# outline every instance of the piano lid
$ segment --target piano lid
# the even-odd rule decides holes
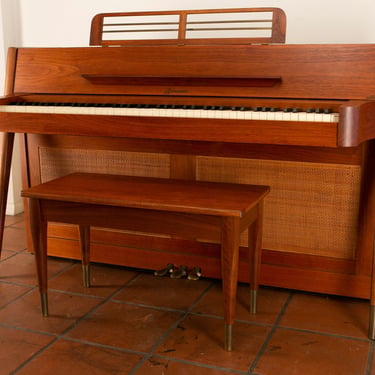
[[[111,47],[106,48],[94,47],[70,48],[19,48],[17,53],[14,94],[35,93],[123,95],[204,96],[244,97],[326,99],[375,99],[375,45],[365,44],[353,45],[327,45],[271,45],[185,46]]]

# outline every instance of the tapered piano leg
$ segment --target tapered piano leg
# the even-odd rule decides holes
[[[48,273],[47,268],[47,222],[41,219],[41,212],[40,201],[37,199],[29,199],[30,227],[31,234],[36,263],[38,282],[41,304],[41,311],[43,316],[48,316],[47,282]]]
[[[80,242],[82,261],[83,283],[84,287],[90,288],[90,226],[88,225],[79,225]]]
[[[249,261],[249,268],[250,276],[249,274],[250,286],[250,298],[249,309],[251,314],[256,314],[257,310],[257,300],[261,259],[262,236],[263,210],[263,203],[261,202],[253,209],[257,209],[257,214],[255,222],[249,227],[248,232],[248,239]]]
[[[0,185],[0,257],[3,244],[3,239],[5,223],[5,217],[6,211],[8,190],[9,184],[11,165],[13,151],[14,137],[14,133],[3,133],[2,145],[1,146]]]

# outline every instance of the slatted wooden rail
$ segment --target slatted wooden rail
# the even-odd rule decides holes
[[[120,12],[98,14],[92,19],[90,38],[90,45],[114,46],[137,45],[159,45],[178,44],[182,45],[223,44],[284,43],[286,32],[286,16],[283,10],[276,8],[234,8],[231,9],[191,10],[169,11],[135,12],[128,13]]]

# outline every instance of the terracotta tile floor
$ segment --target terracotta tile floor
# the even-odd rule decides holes
[[[150,273],[103,265],[92,265],[92,288],[86,289],[81,285],[81,269],[77,262],[49,258],[49,298],[50,314],[48,318],[41,318],[33,255],[27,252],[23,215],[7,218],[3,251],[0,263],[0,375],[17,374],[91,375],[112,374],[157,375],[188,375],[192,374],[219,375],[231,374],[264,375],[310,375],[317,374],[340,375],[375,375],[374,344],[367,339],[368,301],[312,294],[264,287],[260,289],[258,315],[251,315],[247,313],[248,298],[246,285],[240,285],[234,334],[234,350],[229,353],[222,350],[223,330],[220,284],[216,281],[204,279],[193,281],[156,278]]]

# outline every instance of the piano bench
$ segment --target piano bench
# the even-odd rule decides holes
[[[250,311],[255,314],[261,251],[263,200],[269,191],[269,187],[263,186],[195,181],[84,173],[74,173],[30,188],[22,191],[22,196],[28,198],[29,202],[31,232],[37,267],[39,289],[41,298],[41,307],[43,316],[48,316],[47,283],[47,221],[76,224],[79,226],[84,282],[85,287],[89,285],[90,226],[102,227],[176,236],[189,239],[203,239],[216,241],[221,244],[222,280],[224,300],[225,350],[232,351],[232,326],[234,322],[237,287],[240,234],[247,229],[249,236],[250,303]]]

